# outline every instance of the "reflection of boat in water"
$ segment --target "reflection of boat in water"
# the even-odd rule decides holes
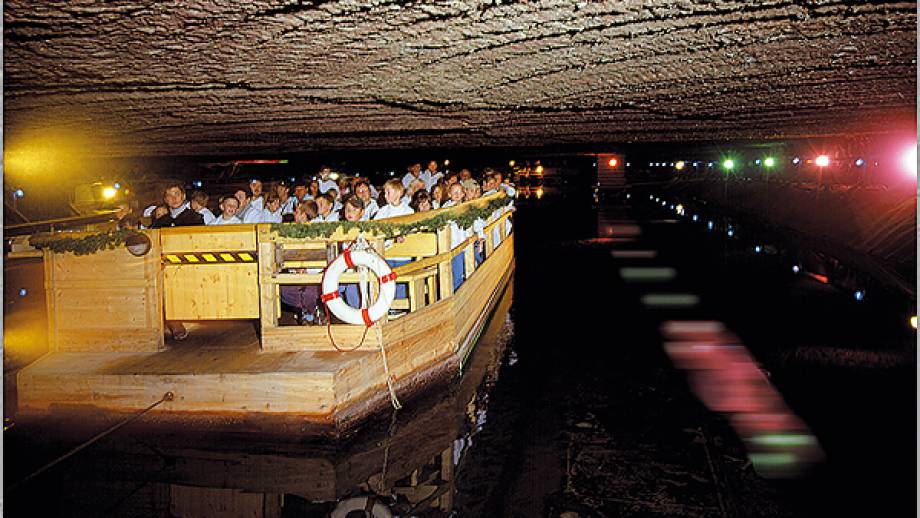
[[[159,416],[199,417],[236,423],[247,422],[263,429],[271,418],[280,426],[302,431],[305,422],[342,429],[389,404],[388,380],[401,397],[420,392],[423,387],[453,375],[462,365],[515,266],[507,200],[499,194],[448,208],[379,222],[181,227],[145,231],[133,253],[122,247],[105,247],[125,234],[96,234],[81,242],[82,234],[58,233],[45,240],[44,264],[50,352],[18,373],[17,385],[20,418],[47,414],[88,416],[137,412],[155,403]],[[309,268],[325,268],[343,246],[362,235],[376,252],[389,258],[409,257],[413,260],[395,268],[396,280],[407,292],[391,306],[402,314],[381,319],[376,330],[362,325],[301,326],[282,324],[280,287],[319,285],[324,275]],[[478,236],[452,240],[450,220],[471,223],[477,216],[483,223],[481,256],[476,250]],[[191,323],[191,338],[165,348],[163,319]],[[330,334],[343,348],[361,344],[352,352],[339,352],[330,341]],[[359,283],[360,273],[344,273],[342,283]],[[368,283],[372,293],[385,281]],[[390,247],[387,241],[396,235],[402,238]],[[167,392],[175,394],[172,400],[162,400]],[[250,323],[259,320],[258,332]]]
[[[43,494],[46,500],[57,497],[56,508],[66,515],[163,516],[326,516],[339,502],[375,494],[381,503],[404,515],[412,509],[447,513],[452,507],[453,484],[467,447],[483,421],[488,402],[488,390],[496,380],[511,332],[506,316],[512,300],[511,284],[502,294],[462,377],[451,383],[448,391],[433,391],[390,417],[385,415],[342,439],[313,438],[308,444],[301,435],[272,436],[248,433],[210,433],[199,429],[178,431],[138,424],[68,461],[59,471],[59,494],[54,494],[55,488],[39,480],[8,496],[7,509],[12,513],[19,509],[35,510],[35,493]]]

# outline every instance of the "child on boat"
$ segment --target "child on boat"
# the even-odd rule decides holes
[[[214,225],[241,224],[242,222],[236,215],[239,208],[239,200],[233,196],[226,196],[220,200],[221,215],[217,217],[209,224]]]

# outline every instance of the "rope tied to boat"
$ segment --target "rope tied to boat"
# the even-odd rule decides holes
[[[27,483],[44,472],[74,455],[89,446],[126,425],[138,419],[164,402],[173,401],[175,397],[173,392],[168,391],[157,401],[130,417],[123,420],[79,445],[65,454],[46,464],[22,480],[7,488],[7,491],[12,491]]]

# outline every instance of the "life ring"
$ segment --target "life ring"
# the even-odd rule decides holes
[[[336,317],[350,324],[370,326],[379,319],[386,315],[395,297],[396,274],[380,256],[372,252],[361,250],[353,251],[346,249],[329,264],[323,275],[321,299]],[[346,269],[353,269],[357,266],[364,266],[370,269],[377,277],[380,282],[380,292],[378,298],[371,307],[359,309],[349,306],[339,295],[339,278]]]
[[[364,511],[366,517],[368,514],[368,507],[371,507],[369,511],[371,517],[376,518],[392,518],[393,514],[387,506],[372,497],[354,497],[341,501],[330,514],[331,518],[344,518],[350,513],[356,511]]]

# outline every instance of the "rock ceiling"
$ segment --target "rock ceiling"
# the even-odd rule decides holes
[[[183,155],[287,152],[326,149],[434,146],[535,146],[569,144],[777,139],[846,133],[888,132],[894,125],[913,126],[916,112],[916,3],[893,2],[807,1],[545,1],[515,2],[458,0],[433,2],[255,0],[246,3],[215,0],[138,1],[120,0],[40,1],[10,0],[4,8],[4,103],[6,138],[38,132],[73,131],[97,138],[111,156]]]

